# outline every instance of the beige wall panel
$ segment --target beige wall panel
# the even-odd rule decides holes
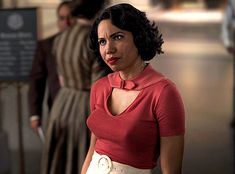
[[[111,4],[124,3],[129,3],[133,5],[137,8],[141,10],[147,10],[150,6],[151,2],[150,4],[150,0],[110,0]]]

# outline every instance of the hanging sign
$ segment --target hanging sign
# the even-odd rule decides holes
[[[37,19],[36,8],[24,8],[20,9],[0,9],[0,22],[1,20],[0,27],[0,81],[24,81],[28,80],[29,75],[36,46],[37,38]]]

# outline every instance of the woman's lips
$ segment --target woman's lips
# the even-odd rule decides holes
[[[106,61],[111,65],[117,64],[116,63],[119,59],[120,58],[113,57],[111,58],[110,58]]]

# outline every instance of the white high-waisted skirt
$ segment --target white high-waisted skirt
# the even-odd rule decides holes
[[[86,174],[151,174],[151,169],[140,169],[124,164],[113,161],[107,156],[105,155],[101,155],[96,152],[95,151],[92,157],[92,161],[91,161],[87,171]]]

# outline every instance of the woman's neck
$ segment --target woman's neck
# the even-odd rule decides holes
[[[145,68],[146,67],[146,63],[142,60],[140,61],[139,61],[132,65],[131,69],[130,69],[127,71],[119,71],[120,77],[124,80],[129,80],[134,78],[140,74]]]

